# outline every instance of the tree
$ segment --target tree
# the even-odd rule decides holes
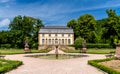
[[[34,43],[36,45],[37,42],[36,41],[38,37],[37,34],[38,36],[38,29],[39,31],[40,27],[45,26],[41,23],[43,22],[39,19],[27,16],[23,16],[19,15],[18,17],[17,15],[9,25],[9,27],[11,34],[13,38],[12,43],[14,43],[14,47],[23,48],[24,46],[24,41],[26,37],[29,37],[30,42],[33,42],[31,43],[30,44],[31,48]]]
[[[89,14],[87,14],[80,16],[78,19],[78,27],[77,25],[78,29],[77,28],[78,32],[78,35],[87,40],[88,42],[91,38],[89,37],[91,36],[93,31],[95,30],[96,22],[93,16]]]
[[[102,35],[106,38],[104,39],[109,39],[110,43],[110,44],[114,46],[114,38],[117,38],[115,37],[120,38],[120,33],[119,35],[120,29],[119,31],[120,25],[119,26],[120,22],[119,19],[120,21],[119,15],[118,17],[115,11],[116,10],[108,9],[107,8],[106,12],[108,15],[107,21],[106,22],[104,26],[105,28],[104,35]]]
[[[74,45],[75,49],[79,49],[82,48],[82,43],[84,42],[84,38],[81,38],[80,36],[77,38],[76,39],[74,42]]]
[[[77,29],[78,24],[76,20],[75,19],[71,19],[73,20],[70,20],[67,24],[68,27],[72,28],[74,32],[75,38],[78,36]]]

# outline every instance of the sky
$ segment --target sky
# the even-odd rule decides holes
[[[120,14],[120,0],[0,0],[0,31],[3,30],[8,30],[9,23],[13,20],[14,17],[19,15],[26,16],[30,16],[32,17],[41,19],[44,25],[47,26],[66,26],[68,21],[72,20],[70,19],[75,19],[77,20],[80,16],[85,14],[89,14],[93,15],[96,20],[97,20],[108,17],[107,16],[106,11],[106,9],[114,9],[119,16]]]

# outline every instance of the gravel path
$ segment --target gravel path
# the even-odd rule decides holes
[[[105,58],[105,56],[103,55],[89,54],[88,53],[89,57],[84,57],[71,59],[59,60],[52,60],[44,59],[34,58],[28,57],[24,57],[25,54],[21,54],[17,55],[6,55],[6,59],[16,60],[20,60],[23,61],[24,64],[16,69],[11,71],[5,74],[105,74],[105,73],[99,70],[94,67],[91,66],[87,64],[87,61],[91,59],[98,59]]]

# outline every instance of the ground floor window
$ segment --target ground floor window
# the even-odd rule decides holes
[[[48,44],[51,45],[51,39],[49,39]]]
[[[62,45],[64,45],[64,39],[62,39]]]
[[[71,40],[69,38],[68,40],[68,44],[71,44]]]
[[[44,39],[42,39],[42,44],[44,44]]]
[[[55,45],[58,45],[58,39],[55,39]]]

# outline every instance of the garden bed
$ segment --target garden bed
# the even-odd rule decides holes
[[[22,62],[20,61],[14,61],[10,60],[0,59],[0,74],[5,73],[9,71],[18,67],[18,66],[22,65]]]
[[[120,62],[117,61],[120,61],[120,60],[115,60],[112,58],[107,58],[107,59],[93,60],[89,60],[88,63],[89,64],[98,68],[108,73],[109,74],[120,74],[120,66],[119,67]],[[116,66],[117,68],[117,69],[115,68]],[[118,65],[118,63],[119,63],[119,64]],[[119,69],[118,69],[118,68],[119,68]]]

